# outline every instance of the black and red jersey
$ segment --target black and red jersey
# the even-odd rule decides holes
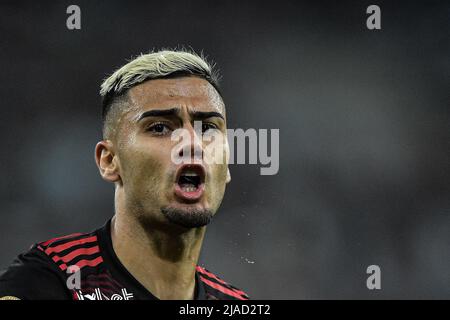
[[[152,300],[157,298],[135,279],[120,262],[113,249],[110,232],[110,220],[103,227],[91,233],[83,234],[79,233],[53,239],[33,245],[29,251],[18,256],[8,268],[0,274],[0,297],[9,296],[26,299],[119,300]],[[248,300],[247,294],[222,280],[217,276],[201,266],[196,266],[196,277],[195,300]]]

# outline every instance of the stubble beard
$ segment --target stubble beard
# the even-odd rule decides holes
[[[181,209],[169,206],[161,208],[162,214],[172,223],[189,229],[202,227],[207,225],[211,222],[214,212],[210,210],[206,209]]]

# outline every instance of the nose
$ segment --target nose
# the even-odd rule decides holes
[[[190,123],[184,129],[189,132],[189,139],[183,143],[178,152],[179,157],[185,161],[188,160],[192,163],[202,162],[203,158],[203,146],[201,134],[201,125],[200,128],[200,132],[196,132],[196,131]],[[186,160],[185,158],[186,155]]]

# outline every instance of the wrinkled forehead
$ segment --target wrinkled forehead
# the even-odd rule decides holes
[[[135,112],[141,112],[156,108],[160,109],[178,107],[186,107],[193,110],[200,111],[213,111],[221,113],[225,118],[225,107],[222,98],[215,88],[206,80],[195,76],[165,79],[156,79],[147,81],[136,86],[130,89],[128,95]]]

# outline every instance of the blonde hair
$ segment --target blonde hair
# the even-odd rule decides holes
[[[114,120],[120,112],[120,110],[127,108],[128,102],[126,95],[127,90],[144,82],[152,79],[169,78],[185,76],[197,76],[206,80],[216,89],[220,97],[222,97],[219,86],[220,75],[214,64],[207,61],[206,57],[202,54],[198,55],[192,50],[183,49],[177,50],[164,50],[142,54],[118,69],[111,75],[104,80],[100,87],[100,94],[102,98],[103,137],[109,136],[114,129],[115,125]],[[114,108],[114,112],[109,111]]]
[[[107,114],[115,97],[122,95],[127,90],[147,80],[180,76],[196,75],[209,81],[220,94],[219,85],[219,73],[214,69],[216,64],[210,64],[202,54],[198,55],[193,51],[183,50],[164,50],[141,55],[121,67],[103,81],[101,85],[100,94],[103,100],[103,119],[105,120]]]

